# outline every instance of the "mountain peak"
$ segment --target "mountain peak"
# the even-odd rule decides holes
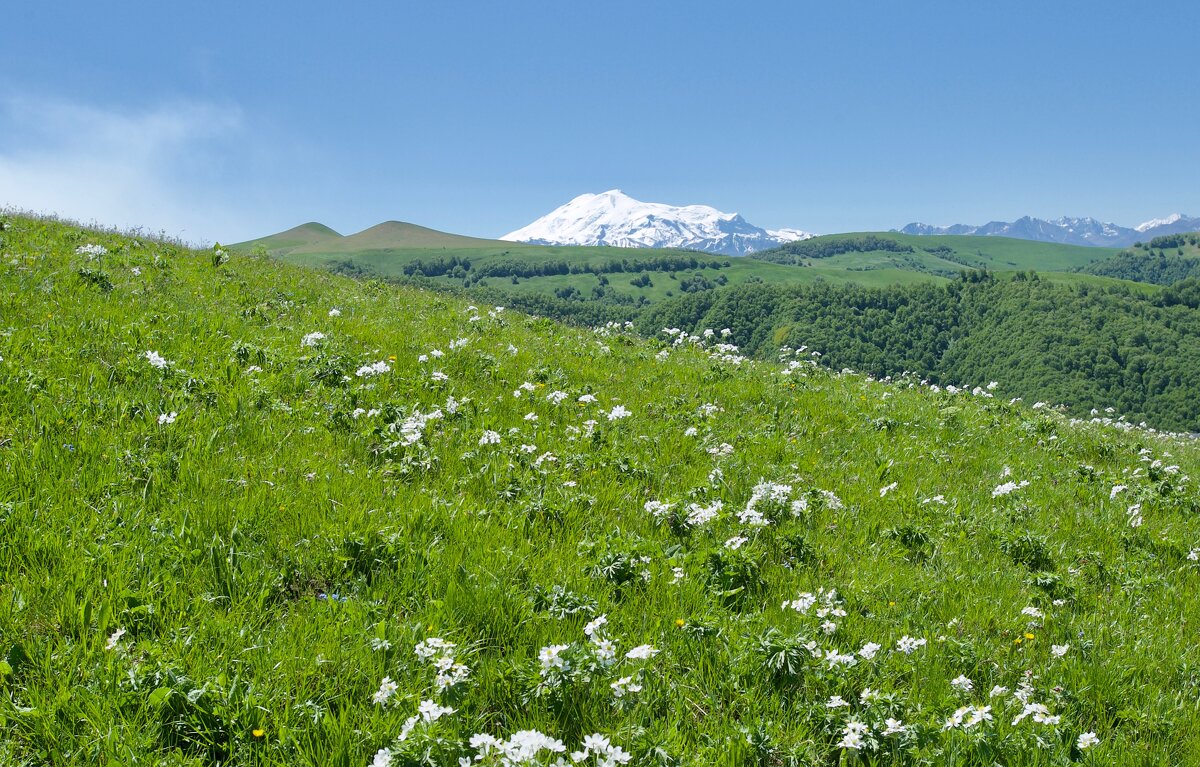
[[[1137,232],[1145,232],[1160,227],[1173,225],[1185,219],[1184,215],[1179,213],[1175,213],[1163,218],[1158,218],[1147,221],[1134,227]]]
[[[617,188],[598,194],[582,194],[525,227],[503,236],[503,240],[552,245],[605,245],[623,247],[692,249],[727,255],[743,255],[814,235],[795,229],[765,230],[748,223],[738,213],[726,213],[705,205],[675,206],[636,200]]]

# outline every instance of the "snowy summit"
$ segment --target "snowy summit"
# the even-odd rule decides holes
[[[727,255],[744,255],[788,242],[810,238],[813,234],[795,229],[766,230],[752,225],[736,213],[725,213],[704,205],[675,206],[638,201],[617,189],[599,194],[583,194],[523,228],[502,236],[503,240],[549,245],[604,245],[639,248],[671,248],[692,249]]]
[[[1134,227],[1136,231],[1144,233],[1151,230],[1173,225],[1183,221],[1186,217],[1179,213],[1175,213],[1165,218],[1156,218]]]

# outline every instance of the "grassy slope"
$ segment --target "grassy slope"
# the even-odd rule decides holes
[[[1080,247],[1000,238],[953,236],[923,237],[886,233],[876,235],[912,245],[914,253],[896,253],[884,251],[847,253],[824,259],[806,259],[801,266],[773,263],[755,258],[729,258],[668,249],[644,250],[602,247],[545,246],[463,237],[392,221],[343,239],[318,238],[296,247],[293,231],[232,246],[244,252],[261,243],[269,253],[294,263],[323,266],[348,263],[380,277],[403,276],[403,267],[417,260],[465,258],[478,265],[513,259],[534,263],[565,260],[575,263],[602,263],[613,259],[634,261],[666,254],[685,254],[710,263],[731,262],[730,268],[696,272],[711,279],[721,272],[732,286],[754,280],[775,283],[850,283],[876,287],[927,281],[942,281],[965,268],[986,268],[994,271],[1035,270],[1043,272],[1066,272],[1116,253],[1114,249]],[[575,287],[586,297],[600,282],[591,273],[522,278],[515,284],[508,278],[489,278],[482,284],[521,294],[553,294],[557,289]],[[677,281],[693,272],[648,271],[652,286],[631,286],[632,274],[608,274],[609,286],[621,295],[657,302],[679,294]],[[435,285],[460,285],[460,280],[447,276],[431,278]],[[815,241],[836,240],[861,234],[823,236]],[[1063,281],[1087,281],[1074,274]],[[950,248],[950,253],[928,252],[937,248]]]
[[[893,241],[913,248],[913,253],[878,251],[863,253],[852,252],[821,259],[804,259],[804,263],[843,266],[848,268],[866,263],[909,263],[915,268],[959,270],[963,268],[984,268],[995,271],[1034,270],[1041,272],[1052,271],[1067,271],[1108,257],[1119,251],[1114,248],[1100,248],[1037,242],[1011,238],[945,235],[923,236],[892,233],[859,232],[823,236],[799,243],[800,248],[867,236],[873,236]],[[773,259],[786,252],[789,246],[755,255],[766,259]]]
[[[1080,732],[1096,731],[1095,764],[1182,764],[1200,749],[1195,706],[1200,649],[1180,636],[1196,618],[1198,568],[1186,555],[1200,540],[1195,483],[1163,467],[1200,468],[1194,446],[1066,423],[1048,412],[800,369],[786,378],[772,365],[718,363],[689,344],[657,359],[658,346],[622,335],[605,337],[507,313],[473,320],[463,304],[411,289],[372,288],[324,273],[237,256],[215,271],[209,256],[16,218],[0,247],[0,650],[0,762],[7,764],[213,764],[362,765],[396,737],[423,697],[451,704],[458,712],[417,730],[396,750],[431,747],[436,764],[455,764],[470,733],[538,728],[577,748],[584,733],[603,732],[635,755],[634,764],[832,763],[848,718],[882,729],[886,715],[905,721],[907,734],[877,738],[877,764],[1063,764]],[[538,649],[561,642],[583,664],[587,617],[604,613],[619,663],[548,688],[539,674]],[[759,480],[785,481],[808,508],[758,529],[738,520]],[[456,641],[470,679],[440,695],[412,648],[429,635]],[[718,519],[688,532],[660,525],[642,507],[647,500],[726,505]],[[819,588],[837,588],[846,609],[833,635],[780,603]],[[1012,723],[1021,703],[987,690],[1027,682],[1060,724]],[[847,668],[811,656],[799,636],[844,654],[876,641],[883,649]],[[415,447],[398,447],[388,424],[441,408]],[[595,612],[557,618],[539,592],[563,585]],[[990,706],[994,719],[967,731],[942,728],[958,706]],[[391,706],[371,704],[384,676],[399,684]],[[626,675],[646,688],[616,700],[609,684]],[[653,666],[623,656],[643,642],[660,650]],[[73,251],[87,242],[110,248],[98,265]],[[390,372],[358,379],[359,365],[390,360]],[[905,634],[929,642],[910,656],[894,649]],[[112,291],[76,276],[80,267],[107,275]],[[1006,480],[1030,483],[1007,496],[992,491]],[[613,422],[604,415],[620,402],[633,415]],[[1137,502],[1145,523],[1131,528],[1126,509]],[[165,371],[148,364],[148,349],[172,362]],[[955,692],[949,681],[964,674],[975,691]],[[859,697],[866,687],[885,696],[868,707]],[[818,491],[833,491],[846,506],[833,509]],[[315,330],[327,335],[316,347],[300,345]],[[557,407],[545,395],[558,389],[571,395]],[[497,432],[500,444],[480,444],[485,429]],[[833,694],[850,706],[827,708]]]

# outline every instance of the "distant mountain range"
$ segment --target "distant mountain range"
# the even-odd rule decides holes
[[[617,189],[602,193],[581,195],[525,227],[503,236],[501,240],[546,245],[604,245],[638,248],[682,248],[727,255],[743,255],[815,236],[810,233],[796,229],[767,230],[753,225],[736,213],[726,213],[704,205],[675,206],[638,201]]]
[[[981,226],[964,225],[936,226],[920,223],[909,223],[898,232],[915,235],[947,235],[998,236],[1038,241],[1090,246],[1125,247],[1160,236],[1200,230],[1200,218],[1174,214],[1165,218],[1148,221],[1134,227],[1125,227],[1091,218],[1061,218],[1051,221],[1026,216],[1012,222],[994,221]]]

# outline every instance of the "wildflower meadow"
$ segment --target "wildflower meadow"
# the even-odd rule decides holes
[[[270,260],[15,215],[0,217],[0,765],[300,765],[346,767],[429,765],[1183,765],[1200,761],[1200,652],[1192,639],[1200,582],[1198,451],[1191,441],[1014,402],[1001,380],[931,388],[914,379],[876,380],[817,367],[813,349],[783,347],[772,359],[746,357],[722,327],[695,334],[672,327],[647,340],[620,323],[587,330],[426,291],[351,279]]]

